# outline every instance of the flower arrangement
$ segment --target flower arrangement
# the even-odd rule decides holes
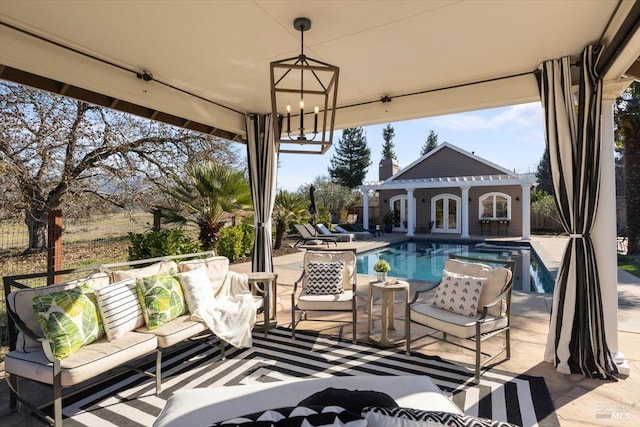
[[[376,272],[380,272],[384,273],[389,272],[391,268],[389,263],[387,261],[380,259],[382,260],[379,260],[374,264],[373,269]]]

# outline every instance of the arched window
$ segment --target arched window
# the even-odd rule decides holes
[[[507,194],[496,192],[486,193],[479,198],[479,219],[498,220],[511,220],[511,197]]]

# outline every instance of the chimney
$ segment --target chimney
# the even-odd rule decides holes
[[[395,159],[391,159],[385,158],[380,161],[379,166],[379,181],[385,181],[390,177],[396,174],[399,170],[399,164]]]

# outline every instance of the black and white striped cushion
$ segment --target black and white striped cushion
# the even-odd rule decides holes
[[[307,266],[308,281],[307,292],[310,294],[322,295],[333,294],[340,294],[345,292],[342,284],[344,269],[345,265],[343,261],[327,262],[308,261]]]
[[[246,427],[250,425],[254,427],[319,427],[323,426],[340,427],[366,427],[366,421],[358,414],[347,411],[343,407],[333,406],[320,407],[318,406],[297,406],[272,409],[242,416],[212,424],[211,427],[231,427],[235,426]]]
[[[136,283],[134,278],[129,278],[113,284],[112,284],[95,291],[99,309],[106,335],[109,341],[115,340],[138,327],[144,325],[144,319],[141,306],[135,290]]]
[[[461,415],[447,412],[437,411],[428,411],[409,408],[399,408],[365,407],[361,414],[367,421],[367,427],[434,427],[438,426],[451,427],[516,427],[513,424],[465,415]]]

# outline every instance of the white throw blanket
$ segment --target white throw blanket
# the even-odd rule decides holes
[[[213,333],[221,339],[237,348],[252,347],[252,330],[256,322],[256,310],[254,304],[254,298],[249,289],[246,275],[229,271],[222,287],[215,299],[209,304],[199,307],[191,316],[191,320],[204,322]]]

